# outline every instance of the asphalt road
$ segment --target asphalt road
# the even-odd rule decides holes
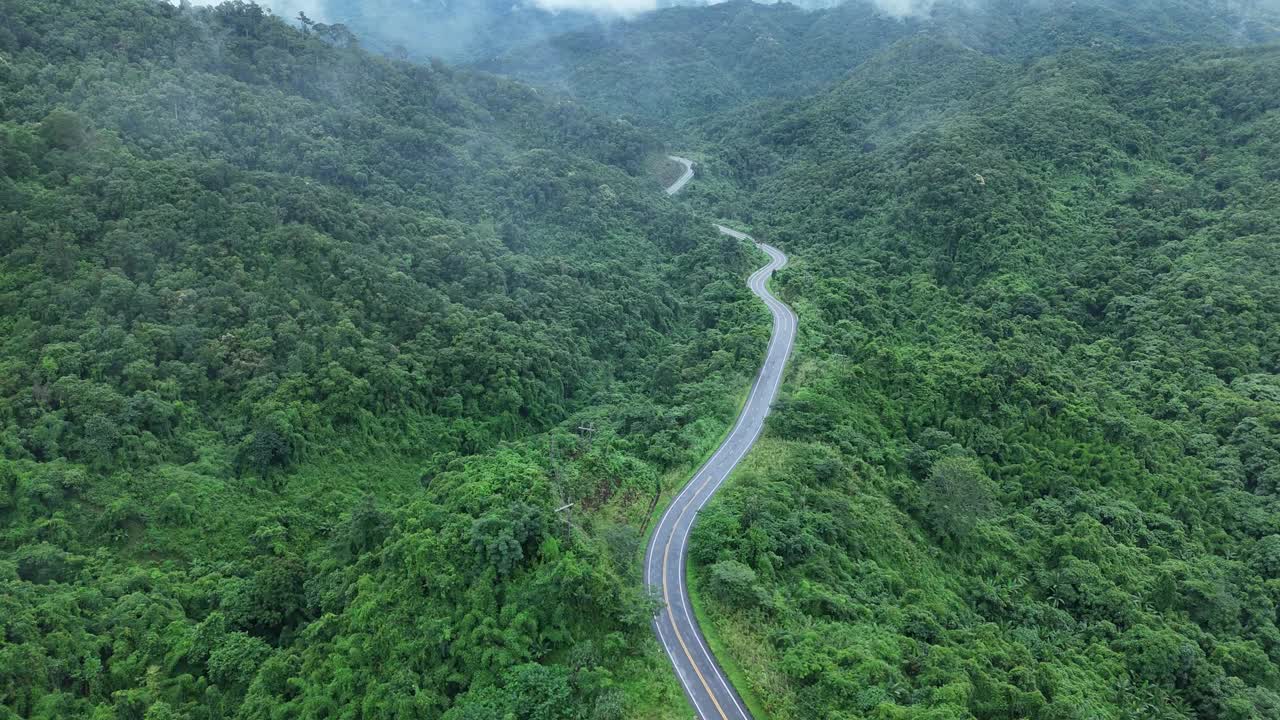
[[[667,195],[674,195],[680,192],[694,177],[693,164],[692,160],[677,156],[668,156],[668,159],[683,165],[685,170],[682,176],[674,183],[666,189]]]
[[[709,460],[675,498],[656,527],[645,556],[645,582],[664,604],[654,620],[654,628],[698,717],[704,720],[748,720],[752,717],[708,647],[691,608],[686,581],[686,560],[689,535],[698,513],[751,448],[761,432],[779,386],[793,345],[797,321],[794,311],[771,295],[766,286],[774,271],[787,265],[787,256],[772,246],[756,242],[746,234],[718,225],[719,232],[741,240],[749,240],[770,256],[771,261],[748,278],[749,288],[768,306],[773,317],[773,328],[765,361],[733,429]],[[687,175],[667,190],[671,195],[679,191],[692,175],[689,160],[671,158],[687,165]]]

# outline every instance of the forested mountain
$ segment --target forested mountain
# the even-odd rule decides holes
[[[704,175],[736,180],[691,186],[691,197],[721,216],[750,212],[756,236],[787,249],[793,264],[776,282],[802,318],[799,361],[769,428],[770,438],[697,525],[690,552],[717,636],[773,718],[1271,718],[1280,716],[1280,484],[1280,153],[1280,49],[1074,49],[1031,62],[1006,62],[953,39],[925,36],[898,42],[822,95],[708,125]]]
[[[766,5],[746,0],[735,0],[706,7],[676,7],[646,14],[629,21],[560,35],[548,41],[514,49],[478,65],[483,68],[557,89],[602,112],[624,117],[644,126],[666,126],[734,109],[766,97],[794,97],[813,92],[838,79],[885,44],[918,31],[919,21],[891,19],[866,2],[850,3],[827,12],[807,12],[787,3]]]
[[[676,0],[655,3],[659,10],[632,15],[546,9],[534,1],[422,2],[411,0],[324,0],[318,6],[328,22],[345,24],[378,52],[420,58],[439,57],[520,78],[571,96],[602,114],[623,117],[641,126],[667,130],[718,113],[730,113],[761,99],[799,97],[818,92],[896,41],[920,33],[945,36],[988,54],[1010,58],[1037,57],[1071,47],[1129,47],[1173,43],[1246,44],[1280,39],[1280,9],[1267,3],[1230,0],[1148,0],[1126,3],[1103,0],[1048,1],[994,0],[923,3],[863,0],[841,2],[773,3],[739,0],[712,3]],[[603,9],[615,3],[582,3]]]
[[[800,315],[794,363],[762,441],[699,518],[690,549],[692,581],[712,644],[752,706],[784,718],[1270,720],[1280,716],[1280,119],[1280,31],[1273,4],[1209,0],[943,1],[902,20],[858,0],[819,12],[742,1],[662,10],[607,24],[585,14],[522,14],[524,3],[329,3],[346,14],[293,24],[239,0],[207,9],[147,0],[0,0],[0,718],[357,718],[536,719],[687,718],[690,714],[649,624],[655,604],[642,590],[638,555],[655,510],[724,432],[765,348],[767,316],[741,283],[757,259],[741,244],[703,230],[719,218],[789,252],[773,287]],[[676,201],[662,195],[664,139],[698,160],[698,177]],[[390,17],[423,58],[441,37],[481,71],[396,59]],[[448,24],[468,9],[485,18],[479,30]],[[418,14],[443,20],[415,34]]]
[[[296,29],[242,1],[199,10],[144,0],[81,4],[0,1],[0,684],[0,716],[55,718],[377,717],[502,717],[512,708],[551,707],[546,717],[634,717],[644,703],[679,706],[648,628],[649,603],[639,590],[632,554],[666,472],[691,464],[724,428],[764,340],[765,317],[738,281],[751,259],[666,198],[645,168],[657,146],[645,132],[493,76],[370,57],[344,28],[319,24]],[[569,530],[553,511],[568,500],[580,505]]]
[[[622,22],[633,17],[631,10],[638,7],[655,8],[710,5],[709,0],[658,0],[652,3],[636,2],[581,1],[543,2],[535,0],[369,0],[315,0],[311,13],[329,24],[344,24],[363,39],[369,47],[383,53],[420,59],[438,58],[454,62],[481,62],[512,50],[546,42],[564,33],[582,30],[609,33]],[[291,16],[297,1],[287,0],[275,4],[278,15]],[[824,7],[837,3],[816,0],[812,3],[796,2],[801,7]]]
[[[733,0],[703,8],[678,7],[642,15],[631,21],[584,29],[510,51],[479,66],[559,89],[603,113],[624,117],[646,126],[679,128],[685,134],[710,114],[736,116],[744,105],[762,99],[799,97],[822,90],[897,41],[916,34],[947,37],[981,52],[1014,60],[1041,56],[1074,47],[1135,47],[1172,43],[1244,44],[1280,39],[1280,9],[1265,3],[1241,3],[1228,0],[1149,0],[1123,3],[1112,0],[1076,0],[1072,2],[1028,2],[1024,0],[983,0],[976,2],[903,3],[850,0],[829,9],[807,12],[789,3],[764,5],[747,0]],[[929,9],[900,18],[886,12],[886,7]]]

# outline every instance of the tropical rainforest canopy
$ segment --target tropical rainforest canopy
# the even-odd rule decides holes
[[[644,168],[656,141],[627,123],[596,119],[575,105],[491,76],[380,59],[364,52],[342,27],[295,28],[245,2],[197,10],[144,0],[76,4],[7,0],[0,4],[0,159],[0,519],[0,715],[43,718],[412,717],[491,718],[542,703],[560,713],[616,718],[637,701],[617,688],[629,683],[671,695],[632,555],[664,473],[691,465],[729,419],[767,336],[766,316],[739,281],[753,258],[665,197]],[[569,532],[553,510],[569,500],[583,506]]]
[[[950,41],[922,38],[899,45],[822,97],[758,114],[725,137],[723,173],[742,176],[758,234],[790,250],[796,262],[777,282],[800,313],[803,338],[790,388],[772,418],[771,439],[696,526],[692,552],[721,626],[772,717],[1085,718],[1267,718],[1280,716],[1280,565],[1280,280],[1280,50],[1075,51],[1010,67]]]
[[[194,8],[151,1],[0,0],[0,718],[530,718],[687,718],[690,712],[651,630],[638,559],[653,512],[726,431],[766,345],[769,318],[741,281],[760,260],[747,246],[713,234],[712,219],[743,228],[791,255],[773,285],[801,318],[796,354],[763,440],[699,519],[689,552],[704,627],[757,715],[775,718],[1270,720],[1280,716],[1280,23],[1264,4],[1180,0],[939,3],[931,16],[893,19],[859,1],[816,13],[744,2],[670,9],[541,41],[521,34],[470,69],[380,57],[395,40],[321,22],[287,23],[249,2]],[[699,177],[675,200],[662,194],[668,148],[697,159]]]

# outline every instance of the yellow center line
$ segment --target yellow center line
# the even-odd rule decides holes
[[[678,628],[677,622],[672,610],[667,577],[667,571],[672,541],[674,540],[675,529],[678,529],[682,520],[686,516],[696,500],[700,490],[693,492],[692,500],[683,508],[675,521],[673,532],[664,546],[661,571],[662,579],[663,596],[667,614],[673,631],[682,650],[722,720],[729,720],[727,716],[691,654],[687,645]],[[754,282],[759,282],[766,272],[775,269],[767,266],[757,271],[749,280],[749,286],[755,292]],[[767,301],[773,296],[765,290],[761,297],[772,310],[773,306]],[[740,238],[747,238],[744,234],[732,232],[725,233]],[[772,253],[768,253],[773,261],[778,261]],[[769,350],[772,350],[773,338],[771,337]],[[730,432],[730,437],[725,440],[726,445],[734,432]],[[766,368],[769,354],[767,350],[766,355]],[[749,396],[747,406],[749,407],[751,400]],[[775,332],[778,325],[775,321]],[[739,428],[735,424],[734,431]],[[753,395],[756,388],[753,386]],[[723,443],[720,450],[724,449]],[[721,227],[722,231],[726,229]],[[697,704],[695,699],[695,708]]]
[[[663,594],[667,613],[671,621],[671,626],[682,649],[720,716],[724,720],[728,720],[727,716],[693,658],[680,632],[675,618],[672,612],[667,579],[667,568],[671,545],[674,535],[674,530],[663,550],[662,575]],[[678,529],[681,521],[693,503],[689,503],[681,512],[675,523],[674,527]],[[694,498],[699,494],[695,491]]]

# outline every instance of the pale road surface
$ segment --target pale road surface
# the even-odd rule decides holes
[[[765,361],[733,429],[716,451],[675,498],[656,527],[645,556],[645,583],[660,599],[663,607],[653,621],[657,636],[675,668],[679,680],[701,720],[748,720],[752,717],[708,647],[692,611],[686,581],[686,559],[689,534],[699,512],[751,448],[760,434],[777,391],[794,341],[797,319],[792,310],[773,296],[765,286],[774,271],[787,265],[787,256],[767,244],[756,242],[746,234],[718,225],[720,233],[742,240],[749,240],[770,256],[770,262],[755,272],[748,280],[749,288],[769,307],[774,323]],[[692,176],[689,160],[671,158],[686,165],[686,175],[667,191],[675,195]]]
[[[683,165],[685,169],[683,175],[674,183],[666,189],[667,195],[674,195],[681,191],[694,177],[693,164],[692,160],[677,156],[668,156],[668,159]]]

